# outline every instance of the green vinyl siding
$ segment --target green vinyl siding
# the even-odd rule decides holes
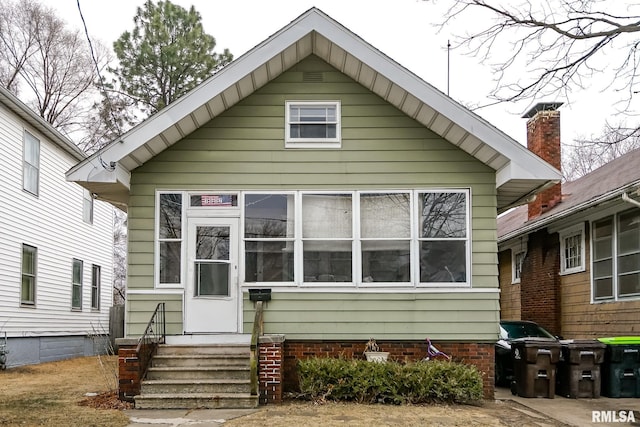
[[[158,303],[165,302],[165,311],[166,331],[168,335],[177,334],[182,334],[182,295],[176,294],[165,294],[160,291],[156,294],[142,294],[128,293],[126,307],[127,311],[126,316],[125,336],[130,337],[141,336],[144,332]]]
[[[288,339],[324,339],[365,340],[372,336],[378,339],[423,339],[427,337],[437,340],[472,341],[477,342],[481,341],[494,342],[498,334],[498,293],[440,293],[418,294],[384,293],[339,293],[281,292],[272,294],[272,300],[266,304],[264,313],[265,333],[284,333]],[[250,331],[252,327],[254,305],[244,293],[244,331]]]
[[[472,236],[471,284],[473,288],[498,288],[496,229],[496,196],[495,171],[445,140],[365,88],[317,58],[312,56],[300,63],[132,172],[129,209],[129,289],[154,289],[154,206],[156,190],[203,190],[212,191],[235,190],[356,190],[469,188],[471,196]],[[336,100],[341,102],[342,147],[333,149],[314,149],[284,148],[285,104],[286,100]],[[446,304],[445,316],[420,318],[414,331],[406,334],[418,338],[425,335],[428,324],[460,318],[447,329],[459,328],[462,335],[488,337],[496,334],[494,321],[477,322],[475,302],[479,301],[498,320],[497,294],[466,293],[460,291],[466,298],[463,305]],[[454,300],[451,294],[422,293],[419,289],[412,293],[398,294],[400,299],[414,301],[414,310],[406,313],[401,310],[387,314],[402,320],[392,324],[400,328],[412,328],[401,323],[413,322],[408,313],[419,313],[428,308],[427,300],[437,294],[440,302]],[[293,316],[290,321],[266,326],[272,332],[295,331],[297,322]],[[304,72],[322,72],[324,82],[304,83]],[[355,295],[337,293],[345,298]],[[354,335],[356,329],[344,333]],[[469,332],[480,328],[479,334]]]

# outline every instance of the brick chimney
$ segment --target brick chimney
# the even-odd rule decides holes
[[[561,171],[560,125],[560,113],[557,109],[563,104],[558,102],[556,103],[538,103],[525,114],[522,118],[528,118],[527,125],[527,145],[528,149],[554,167]],[[537,194],[536,200],[528,204],[528,219],[533,219],[548,211],[561,201],[562,195],[561,184],[559,183]]]

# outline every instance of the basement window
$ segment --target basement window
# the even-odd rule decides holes
[[[301,102],[295,101],[288,101],[286,104],[286,113],[285,146],[289,148],[339,148],[341,143],[340,102],[336,101],[307,101]]]

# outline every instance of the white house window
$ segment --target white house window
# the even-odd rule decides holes
[[[640,209],[633,209],[594,222],[592,228],[592,256],[593,296],[594,300],[623,299],[629,297],[640,297]]]
[[[352,287],[356,286],[429,286],[441,284],[468,285],[470,255],[468,190],[430,191],[400,191],[324,192],[302,191],[287,193],[246,193],[243,200],[245,282],[272,285]]]
[[[516,251],[512,250],[512,284],[520,283],[522,275],[522,268],[524,260],[526,253],[525,251]]]
[[[160,285],[164,284],[169,285],[180,285],[182,276],[181,271],[183,232],[183,202],[181,193],[161,193],[158,195],[157,212],[157,236],[159,260],[158,264],[158,280]]]
[[[72,274],[72,309],[77,310],[82,310],[82,297],[83,275],[83,261],[77,259],[73,259]]]
[[[567,274],[584,271],[585,248],[584,241],[584,225],[580,224],[579,226],[559,232],[560,241],[561,269],[561,274]]]
[[[94,200],[90,191],[86,189],[83,189],[83,221],[89,224],[93,224]]]
[[[304,270],[303,274],[306,282],[352,282],[353,224],[353,200],[351,194],[302,194],[302,235]]]
[[[364,193],[360,195],[360,233],[362,276],[361,280],[365,283],[389,282],[396,283],[411,283],[411,194],[406,192],[393,193],[387,192],[380,193]]]
[[[244,199],[244,227],[245,249],[245,281],[250,282],[294,282],[294,255],[295,217],[294,194],[247,194]]]
[[[21,288],[21,304],[26,305],[35,305],[36,282],[37,248],[24,244],[22,246],[22,264],[21,281],[22,279]]]
[[[420,262],[420,282],[425,283],[456,282],[467,282],[467,234],[468,222],[466,192],[425,192],[419,194],[419,240],[420,250],[419,254]]]
[[[100,310],[100,298],[101,276],[101,267],[98,265],[92,265],[92,271],[91,294],[91,308],[94,310]]]
[[[339,147],[341,139],[340,110],[340,104],[338,101],[326,102],[316,102],[312,101],[296,102],[286,102],[286,116],[285,142],[287,147],[323,147],[328,148]]]
[[[28,132],[24,131],[23,163],[23,189],[28,192],[35,195],[39,195],[39,179],[40,157],[40,141]]]

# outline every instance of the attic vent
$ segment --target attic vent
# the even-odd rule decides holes
[[[303,77],[302,75],[303,82],[314,83],[319,83],[324,81],[324,74],[321,72],[303,72]]]

